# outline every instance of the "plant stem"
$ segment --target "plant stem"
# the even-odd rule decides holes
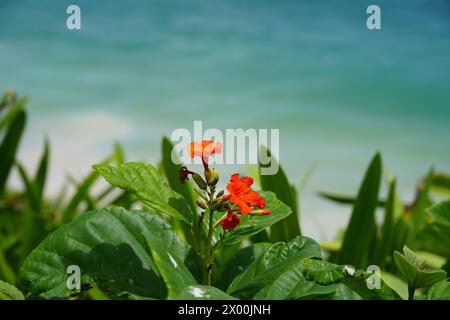
[[[413,285],[408,285],[408,300],[414,300],[415,286]]]

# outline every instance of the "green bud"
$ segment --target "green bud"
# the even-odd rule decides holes
[[[205,175],[208,185],[213,186],[215,186],[219,180],[219,175],[217,169],[211,169],[207,171],[205,171]]]
[[[192,176],[193,179],[196,183],[200,189],[205,190],[206,190],[207,186],[206,182],[203,179],[199,174],[195,173],[193,173]]]
[[[225,210],[225,208],[222,201],[217,201],[219,202],[215,202],[213,205],[213,209],[216,211],[220,212]]]
[[[199,207],[203,209],[207,209],[206,203],[200,199],[198,199],[197,198],[196,203]]]
[[[224,190],[222,190],[218,192],[216,196],[217,198],[221,198],[224,194]]]

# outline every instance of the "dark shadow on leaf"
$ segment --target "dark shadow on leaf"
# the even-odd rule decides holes
[[[81,268],[81,273],[83,280],[87,276],[93,279],[97,286],[104,291],[117,294],[128,293],[144,297],[163,299],[167,297],[167,289],[162,278],[157,275],[155,271],[144,268],[143,263],[128,244],[122,244],[115,246],[106,243],[102,243],[95,247],[91,252],[87,253],[77,250],[73,252],[67,257],[67,261],[71,264],[77,265]]]

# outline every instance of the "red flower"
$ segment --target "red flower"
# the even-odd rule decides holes
[[[228,215],[223,219],[220,222],[224,230],[227,230],[235,228],[236,226],[240,224],[240,217],[236,214],[232,213],[230,209],[228,212]]]
[[[226,202],[228,200],[233,203],[237,205],[239,210],[241,214],[246,215],[254,211],[253,206],[262,209],[266,206],[265,199],[260,196],[257,192],[251,190],[251,186],[253,183],[253,179],[246,176],[239,178],[239,174],[233,174],[229,183],[227,186],[227,189],[230,194],[223,197]],[[264,214],[267,214],[271,211],[267,210],[264,210]]]
[[[208,165],[208,159],[211,155],[216,154],[220,154],[222,151],[222,144],[218,142],[215,142],[211,140],[204,140],[201,142],[193,142],[189,145],[189,149],[190,157],[192,158],[196,157],[200,157],[202,158],[202,162],[206,172],[209,170]]]

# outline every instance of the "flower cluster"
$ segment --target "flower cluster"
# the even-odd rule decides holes
[[[254,181],[251,177],[245,176],[241,177],[238,173],[232,174],[231,178],[226,188],[229,194],[225,195],[223,190],[215,194],[215,187],[219,179],[218,170],[209,168],[208,160],[211,155],[222,153],[222,144],[211,140],[205,140],[201,142],[192,142],[189,146],[189,153],[191,158],[200,157],[204,168],[204,180],[200,174],[189,170],[186,166],[181,168],[179,174],[180,181],[183,183],[191,177],[204,194],[203,199],[197,200],[197,204],[203,209],[207,209],[219,211],[226,211],[226,214],[219,222],[222,227],[225,231],[232,229],[239,225],[241,221],[239,214],[244,215],[267,215],[271,210],[265,209],[266,205],[265,200],[259,193],[251,189]]]

